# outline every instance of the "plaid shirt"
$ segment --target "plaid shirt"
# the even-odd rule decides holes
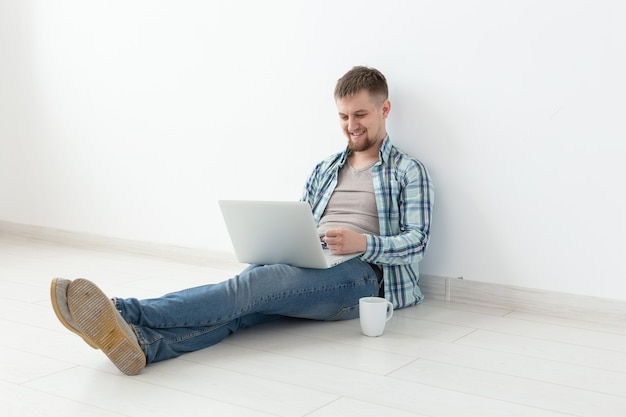
[[[422,259],[429,240],[431,216],[434,195],[433,186],[426,168],[417,160],[392,145],[387,135],[381,146],[379,161],[372,167],[372,174],[380,227],[380,236],[367,235],[367,249],[360,258],[368,263],[381,265],[383,269],[385,296],[397,309],[416,304],[422,301],[423,295],[418,285],[419,275],[418,262]],[[320,221],[331,195],[336,187],[339,169],[345,164],[350,151],[346,150],[328,158],[317,165],[309,177],[301,200],[310,203],[316,224]]]

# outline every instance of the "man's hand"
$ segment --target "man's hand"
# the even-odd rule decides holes
[[[323,240],[326,244],[332,254],[337,255],[343,255],[363,252],[366,250],[367,244],[366,236],[357,232],[341,227],[340,228],[330,229],[326,232]]]

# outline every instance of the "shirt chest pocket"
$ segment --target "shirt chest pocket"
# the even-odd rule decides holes
[[[385,207],[378,207],[379,217],[384,217],[379,219],[381,226],[381,235],[391,236],[399,233],[400,211],[402,203],[402,195],[403,187],[402,183],[393,178],[387,177],[381,179],[379,185],[379,192],[380,199],[377,199],[377,205],[381,200]]]

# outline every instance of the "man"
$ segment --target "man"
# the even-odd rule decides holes
[[[129,375],[137,374],[148,364],[211,346],[240,329],[283,317],[329,320],[352,319],[358,317],[358,304],[361,297],[381,295],[391,301],[396,309],[419,303],[423,297],[418,285],[418,266],[429,240],[433,190],[427,170],[420,162],[402,152],[390,143],[386,130],[386,120],[391,109],[385,77],[376,69],[355,66],[336,83],[335,96],[341,126],[347,138],[347,149],[317,164],[307,182],[302,199],[310,204],[322,239],[334,254],[363,253],[357,257],[328,269],[309,269],[283,265],[251,265],[240,274],[226,281],[172,293],[156,299],[109,299],[95,284],[83,279],[71,281],[59,278],[52,280],[51,297],[55,313],[63,325],[80,336],[91,346],[102,350],[121,371]]]

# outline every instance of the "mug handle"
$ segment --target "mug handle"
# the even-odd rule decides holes
[[[394,309],[393,305],[391,302],[387,301],[387,309],[386,322],[390,320],[392,318]]]

